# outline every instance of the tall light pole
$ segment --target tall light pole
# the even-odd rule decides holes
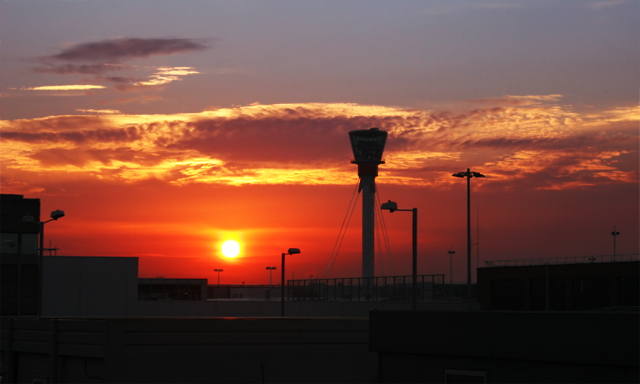
[[[38,282],[39,286],[38,305],[38,313],[41,317],[42,313],[42,296],[43,286],[42,282],[43,278],[43,267],[44,245],[44,224],[58,219],[65,216],[64,211],[58,210],[51,212],[50,219],[46,221],[42,222],[38,222],[38,229],[40,233],[38,257]],[[23,222],[31,223],[35,222],[33,216],[27,215],[22,218]]]
[[[486,177],[482,174],[477,172],[471,172],[469,167],[466,172],[459,172],[452,175],[452,176],[462,178],[467,177],[467,291],[468,309],[471,310],[472,309],[471,288],[471,218],[470,189],[470,179],[473,177]]]
[[[60,218],[65,216],[65,215],[64,211],[58,210],[51,212],[51,219],[48,220],[43,222],[40,222],[40,239],[39,256],[43,258],[44,246],[44,224],[45,224],[51,221],[57,220]]]
[[[616,230],[616,226],[614,226],[614,231],[610,233],[613,235],[613,261],[615,261],[616,257],[616,237],[621,233],[617,231]]]
[[[455,251],[452,250],[452,247],[450,247],[450,249],[448,252],[448,253],[450,257],[450,284],[453,284],[453,280],[452,278],[453,274],[452,261],[452,255],[455,254]]]
[[[300,253],[300,249],[296,248],[289,248],[287,252],[283,253],[282,254],[281,277],[281,317],[284,317],[285,309],[285,255],[291,255]]]
[[[390,201],[381,205],[381,209],[389,210],[392,214],[395,211],[410,211],[413,213],[412,228],[412,295],[412,310],[417,310],[417,208],[409,209],[397,209],[397,203]]]
[[[268,267],[270,266],[266,267],[266,270],[269,270],[270,282],[270,287],[272,287],[272,271],[277,269],[276,268],[275,266],[273,267]]]
[[[218,284],[216,285],[220,286],[220,272],[223,272],[223,269],[214,269],[214,272],[218,272]]]

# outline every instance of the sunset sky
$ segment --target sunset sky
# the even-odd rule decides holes
[[[217,279],[214,268],[223,268],[221,283],[268,284],[267,266],[278,266],[273,281],[280,282],[280,254],[293,246],[303,251],[287,258],[287,278],[326,277],[327,266],[358,179],[347,132],[376,126],[389,133],[377,183],[380,201],[395,200],[401,208],[419,208],[419,274],[449,274],[449,248],[454,249],[454,280],[463,281],[466,275],[466,181],[450,175],[471,168],[488,176],[472,180],[472,236],[480,226],[479,261],[612,254],[614,225],[618,231],[617,253],[639,253],[639,166],[640,2],[631,0],[579,1],[108,1],[12,1],[0,2],[0,46],[1,190],[41,199],[43,218],[56,209],[65,210],[65,218],[45,225],[45,242],[60,247],[59,255],[138,256],[141,277],[185,277]],[[397,274],[411,274],[411,214],[383,212]],[[356,207],[330,277],[348,277],[361,275],[361,212]],[[238,258],[222,258],[218,245],[229,238],[242,243]],[[387,255],[376,261],[376,276],[393,273]]]

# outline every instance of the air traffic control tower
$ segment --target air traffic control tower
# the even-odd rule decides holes
[[[374,245],[375,190],[375,179],[378,174],[378,165],[383,164],[382,157],[388,133],[377,128],[371,128],[368,130],[360,130],[350,131],[349,135],[354,156],[354,159],[350,162],[358,165],[358,173],[360,180],[359,192],[362,190],[362,277],[366,278],[370,277],[374,277],[374,256],[375,252]]]

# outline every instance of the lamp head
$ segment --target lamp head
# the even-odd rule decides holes
[[[64,211],[58,210],[54,211],[52,211],[50,217],[54,220],[56,220],[60,218],[65,216],[65,215]]]
[[[486,177],[486,176],[478,172],[472,172],[473,177]]]
[[[456,173],[451,176],[456,177],[462,178],[466,176],[464,172],[460,172]]]
[[[398,203],[392,202],[390,199],[388,202],[384,203],[381,205],[381,209],[388,210],[391,212],[393,212],[398,209],[397,204]]]
[[[296,248],[289,248],[287,252],[290,255],[297,254],[301,253],[300,249]]]

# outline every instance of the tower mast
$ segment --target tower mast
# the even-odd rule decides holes
[[[375,206],[375,179],[378,175],[378,168],[379,164],[384,164],[382,157],[388,133],[377,128],[372,128],[368,130],[357,130],[349,132],[354,158],[351,162],[358,165],[358,174],[360,178],[360,190],[363,194],[362,217],[362,277],[368,278],[374,276],[374,261],[375,249],[374,228]]]

